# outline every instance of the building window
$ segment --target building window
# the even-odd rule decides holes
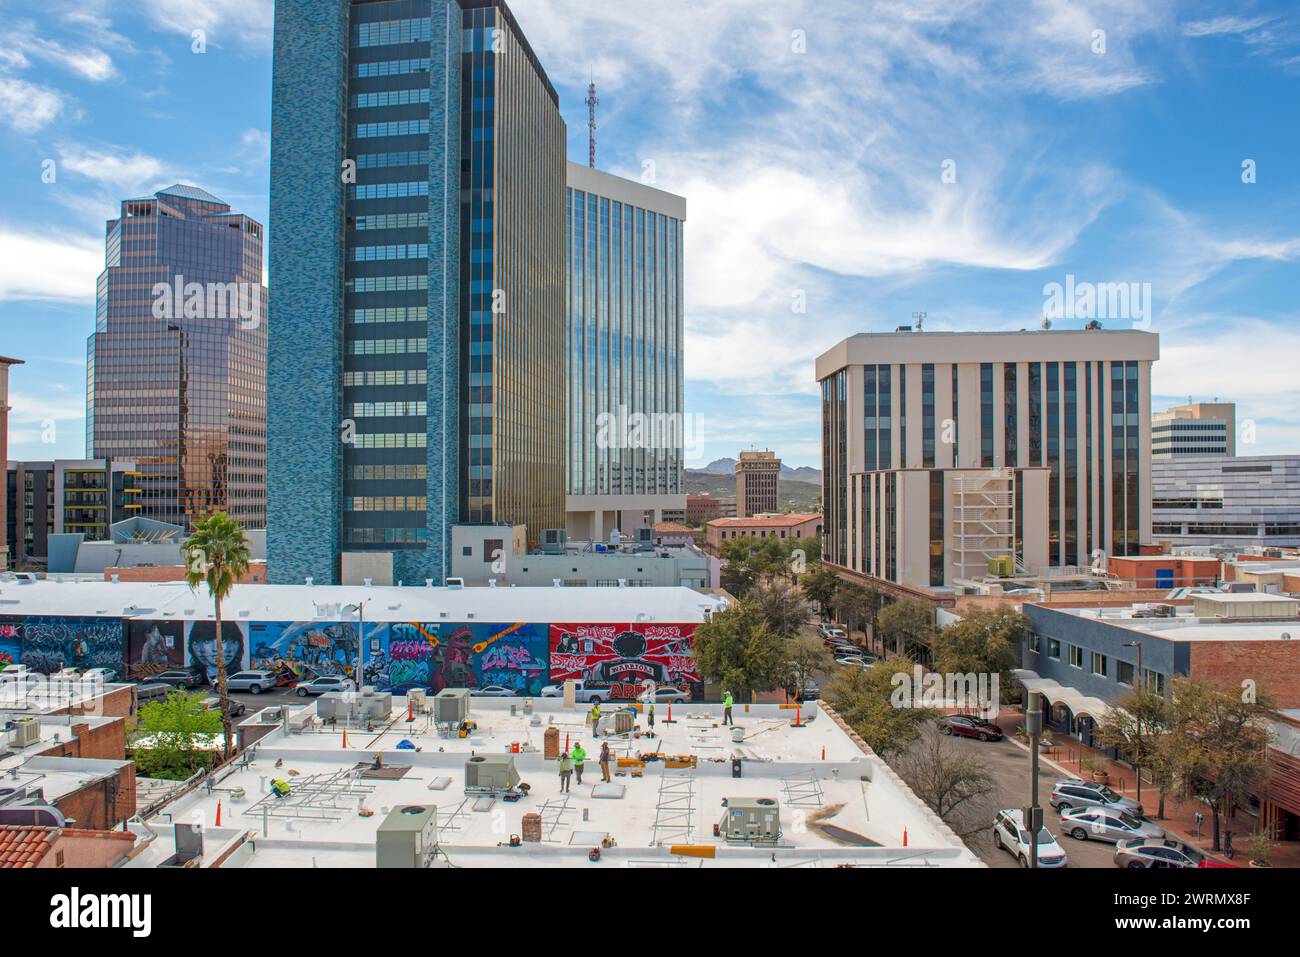
[[[1072,645],[1069,648],[1069,663],[1072,667],[1083,668],[1083,650],[1080,646]]]
[[[1061,658],[1061,642],[1057,639],[1049,638],[1048,649],[1048,654],[1049,658],[1059,661]]]
[[[1161,673],[1153,671],[1149,669],[1144,669],[1144,673],[1146,681],[1147,689],[1156,693],[1162,696],[1166,694],[1165,687],[1165,676]]]
[[[1037,654],[1041,653],[1041,637],[1036,633],[1030,635],[1029,642],[1030,640],[1030,649],[1032,652]]]
[[[1094,651],[1091,655],[1091,670],[1094,675],[1107,676],[1107,657]]]
[[[1134,685],[1135,673],[1135,666],[1131,663],[1117,660],[1116,665],[1116,678],[1117,682],[1131,687]]]

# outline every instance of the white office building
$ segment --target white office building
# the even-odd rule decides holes
[[[1273,456],[1201,456],[1154,462],[1152,470],[1153,494],[1153,538],[1176,545],[1219,545],[1300,546],[1300,455]]]

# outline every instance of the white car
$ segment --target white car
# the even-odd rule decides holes
[[[652,701],[655,703],[682,704],[690,701],[690,696],[680,688],[669,686],[655,688],[653,694],[648,690],[640,694],[637,700],[642,703],[648,703]]]
[[[110,682],[114,679],[115,673],[112,669],[98,667],[88,669],[81,674],[81,679],[94,681],[102,683],[106,683]]]
[[[514,690],[498,685],[489,685],[483,687],[470,690],[470,697],[514,697],[518,693]]]
[[[853,666],[863,668],[867,668],[873,663],[861,656],[855,655],[846,655],[835,658],[836,663],[845,666]]]
[[[1163,840],[1166,836],[1164,829],[1148,821],[1140,820],[1119,809],[1098,807],[1082,807],[1063,810],[1061,814],[1060,825],[1061,832],[1081,841],[1089,839],[1117,843],[1122,840],[1143,839]]]
[[[1026,868],[1030,867],[1031,847],[1031,835],[1023,825],[1023,813],[1020,808],[998,810],[993,825],[994,842],[996,846],[1009,852]],[[1057,868],[1067,866],[1066,854],[1049,831],[1044,826],[1038,833],[1038,866],[1044,868]]]
[[[355,685],[351,679],[340,675],[320,676],[307,681],[298,683],[296,692],[299,697],[305,697],[333,692],[346,691],[355,691]]]

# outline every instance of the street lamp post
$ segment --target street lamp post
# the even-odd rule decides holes
[[[1143,705],[1142,696],[1146,691],[1144,674],[1142,668],[1142,645],[1140,641],[1136,640],[1131,642],[1124,643],[1123,647],[1131,647],[1136,649],[1137,686],[1139,690],[1138,701],[1138,712],[1135,718],[1136,724],[1135,731],[1138,761],[1143,762],[1145,757],[1143,752],[1142,743],[1141,713]],[[1136,770],[1136,798],[1140,804],[1142,783],[1141,778],[1142,764],[1139,763]]]
[[[354,673],[354,692],[360,693],[363,669],[364,617],[364,605],[371,599],[366,599],[359,602],[345,606],[344,611],[350,613],[356,613],[358,617],[358,647],[356,665],[356,669]]]
[[[1025,727],[1029,741],[1031,756],[1031,776],[1030,803],[1022,812],[1023,822],[1030,835],[1030,868],[1038,869],[1038,855],[1039,833],[1043,826],[1043,812],[1039,804],[1039,745],[1042,732],[1043,718],[1039,692],[1031,691],[1028,695],[1025,714]]]

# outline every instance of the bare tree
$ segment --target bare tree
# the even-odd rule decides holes
[[[915,793],[959,836],[965,839],[987,830],[996,810],[994,806],[994,781],[984,762],[974,755],[965,752],[939,732],[935,723],[925,725],[914,744],[891,761],[898,773]]]

